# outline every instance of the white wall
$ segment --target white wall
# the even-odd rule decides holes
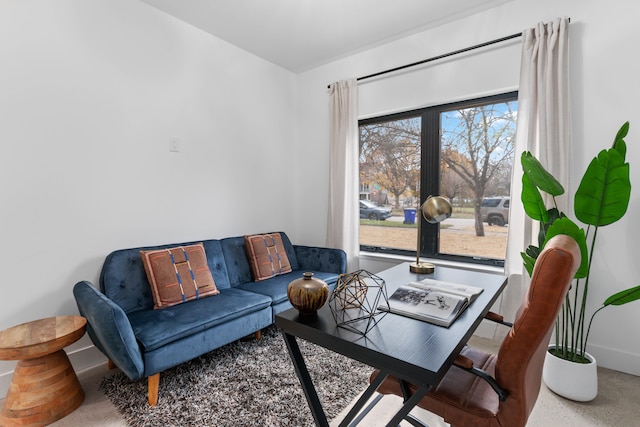
[[[96,281],[105,255],[112,250],[132,246],[230,236],[276,229],[285,229],[296,243],[321,244],[325,243],[328,158],[328,82],[360,76],[507,35],[559,16],[571,16],[573,126],[575,170],[571,172],[573,189],[592,155],[609,144],[622,121],[631,120],[628,152],[634,190],[626,219],[601,231],[591,305],[595,305],[614,290],[639,283],[640,265],[634,264],[640,228],[631,223],[639,214],[640,147],[639,63],[634,54],[640,31],[634,23],[640,7],[630,0],[605,2],[574,0],[518,0],[457,22],[365,52],[296,76],[168,16],[143,3],[131,0],[3,0],[0,4],[0,265],[4,274],[0,291],[0,329],[41,317],[77,313],[71,289],[78,280]],[[640,375],[640,340],[634,330],[640,319],[639,304],[605,310],[595,322],[590,349],[601,365]],[[461,94],[439,92],[447,74],[433,68],[442,80],[424,81],[411,106],[450,101]],[[70,348],[72,362],[79,370],[104,360],[86,336]],[[362,85],[364,101],[370,92],[367,116],[401,108],[388,93],[373,94],[371,82]],[[5,393],[14,363],[0,362],[0,396]],[[182,152],[170,153],[168,147],[170,137],[181,138]],[[406,73],[393,90],[415,84]],[[520,59],[502,55],[511,70]],[[491,90],[477,86],[471,91]],[[514,83],[504,80],[505,89]]]
[[[573,167],[569,194],[573,194],[588,163],[598,151],[609,146],[620,125],[628,119],[631,123],[631,130],[627,140],[633,190],[628,213],[620,222],[600,230],[590,293],[590,306],[597,307],[610,293],[640,283],[640,265],[634,263],[638,251],[636,242],[640,240],[640,228],[633,223],[640,213],[640,179],[640,86],[636,83],[640,70],[640,61],[635,53],[640,35],[637,19],[640,5],[630,0],[617,0],[606,2],[575,0],[514,1],[479,14],[358,54],[299,75],[299,133],[303,152],[321,161],[298,184],[298,194],[300,198],[313,182],[327,181],[328,99],[327,84],[340,79],[359,77],[519,32],[540,22],[567,16],[571,18],[571,99],[573,114]],[[411,108],[458,100],[465,90],[472,96],[503,87],[509,90],[514,83],[513,72],[519,70],[519,50],[505,46],[489,53],[473,54],[473,59],[458,57],[372,81],[363,81],[360,86],[359,112],[362,117],[383,114],[403,109],[399,98]],[[640,302],[628,306],[607,309],[599,314],[594,323],[588,350],[597,357],[599,365],[640,375],[640,339],[634,328],[640,321]],[[324,212],[311,208],[326,199],[326,189],[317,194],[298,217],[318,227],[300,227],[300,235],[309,240],[320,240],[324,235]],[[479,71],[488,67],[504,66],[504,80],[492,81],[489,87],[455,79],[462,68],[469,70],[468,60],[474,61],[473,68]],[[389,262],[373,262],[364,258],[360,266],[374,271]]]
[[[0,329],[43,317],[78,313],[71,289],[78,280],[96,281],[104,258],[112,249],[231,236],[260,231],[287,230],[294,241],[299,241],[291,224],[296,213],[294,199],[282,195],[292,194],[296,163],[295,124],[296,76],[136,0],[3,0],[0,4],[0,267]],[[88,336],[67,349],[77,370],[105,360],[96,350],[78,351],[92,345]],[[0,361],[0,396],[5,395],[14,363]],[[169,152],[169,139],[179,137],[183,146],[179,153]]]

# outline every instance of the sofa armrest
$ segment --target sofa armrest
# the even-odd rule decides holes
[[[311,270],[327,272],[331,273],[342,274],[346,272],[346,253],[340,249],[294,245],[296,256],[302,270]]]
[[[132,380],[142,378],[144,374],[144,364],[141,352],[130,323],[123,309],[108,298],[88,281],[80,281],[74,287],[73,292],[80,314],[87,319],[87,330],[91,339],[98,348],[119,368]]]

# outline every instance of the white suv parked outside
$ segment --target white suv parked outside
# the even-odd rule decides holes
[[[481,218],[483,222],[487,222],[490,225],[494,225],[503,226],[508,224],[510,197],[491,197],[489,198],[484,198],[481,207]]]

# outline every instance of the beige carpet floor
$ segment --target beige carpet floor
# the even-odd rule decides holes
[[[543,385],[540,395],[527,425],[529,427],[546,427],[551,426],[574,427],[623,427],[640,425],[640,377],[634,376],[599,367],[599,393],[594,401],[587,403],[578,403],[567,400],[552,393]],[[127,425],[105,395],[98,390],[98,385],[103,377],[110,374],[105,365],[79,375],[80,380],[86,393],[85,401],[76,411],[52,425],[57,427],[88,426],[123,427]],[[393,413],[401,404],[401,400],[394,396],[385,396],[359,425],[366,427],[384,426]],[[449,427],[440,418],[418,408],[411,412],[418,418],[427,422],[430,427]],[[488,340],[474,339],[472,345],[490,349],[495,345]],[[335,421],[330,424],[336,427],[339,422]],[[410,426],[405,421],[401,426]]]

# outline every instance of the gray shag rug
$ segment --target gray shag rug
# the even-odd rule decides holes
[[[117,408],[130,426],[211,426],[230,427],[267,426],[271,427],[288,426],[294,427],[313,426],[314,422],[282,336],[274,325],[264,330],[260,341],[247,338],[228,345],[161,373],[158,406],[150,407],[147,402],[147,379],[131,382],[121,371],[105,378],[100,384],[100,388]],[[299,339],[299,345],[328,419],[336,417],[352,400],[355,396],[366,388],[373,368]]]

